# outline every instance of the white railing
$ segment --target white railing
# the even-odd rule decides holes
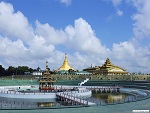
[[[62,89],[68,89],[69,91],[66,90],[65,93],[79,93],[88,92],[90,88],[91,90],[94,89],[105,89],[103,88],[108,89],[116,89],[121,87],[112,86],[110,87],[111,86],[106,87],[108,86],[87,86],[83,87],[86,89],[80,90],[79,91],[78,87],[74,87],[78,89],[75,91],[70,91],[69,89],[75,88],[73,87],[75,86],[69,87],[71,86],[60,86],[58,87],[59,86],[55,87],[56,89],[54,90],[60,89],[64,90]],[[32,93],[23,92],[15,91],[15,88],[13,91],[13,88],[11,92],[10,89],[13,87],[2,87],[4,88],[0,88],[0,93],[11,94],[22,94],[20,95],[25,94],[23,95],[28,94],[28,95],[32,94],[30,95],[36,94],[34,95],[39,94],[37,95],[41,94],[39,95],[48,94],[50,93],[43,92],[30,92]],[[51,93],[56,93],[54,92],[56,91],[52,92]],[[28,87],[29,89],[29,86]]]
[[[88,89],[105,89],[103,88],[108,89],[112,89],[123,88],[120,86],[84,86]]]
[[[62,93],[57,93],[57,97],[58,96],[71,100],[84,105],[88,105],[88,101],[85,100],[77,97],[75,93],[71,93],[61,92]]]
[[[42,92],[38,92],[37,94],[37,92],[29,93],[24,92],[12,91],[4,90],[0,90],[0,93],[3,94],[10,94],[23,95],[49,95],[49,93]],[[54,92],[49,92],[52,93]]]

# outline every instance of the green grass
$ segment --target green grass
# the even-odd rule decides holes
[[[33,81],[29,80],[0,80],[0,86],[10,86],[14,85],[12,86],[25,85],[38,85],[38,84],[37,80],[31,80]]]

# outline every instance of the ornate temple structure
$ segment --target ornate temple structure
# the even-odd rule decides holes
[[[102,66],[97,66],[84,69],[82,70],[85,71],[90,72],[94,74],[107,75],[128,75],[128,72],[124,69],[118,66],[113,65],[108,57],[105,62]]]
[[[54,84],[56,81],[53,76],[54,75],[51,75],[49,71],[50,69],[48,67],[48,63],[46,60],[46,70],[43,74],[39,81],[39,88],[40,92],[42,90],[48,90],[46,91],[50,90],[54,90]]]
[[[65,54],[65,58],[63,63],[62,66],[57,70],[59,71],[63,71],[74,70],[69,64],[67,56],[67,54]]]

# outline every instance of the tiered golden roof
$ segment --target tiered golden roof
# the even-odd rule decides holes
[[[113,64],[111,62],[109,58],[107,58],[105,62],[102,66],[96,66],[93,68],[94,67],[84,69],[82,70],[90,72],[94,74],[111,75],[111,74],[114,75],[127,75],[128,73],[126,70],[118,66],[116,66]]]
[[[111,62],[109,58],[107,58],[105,62],[101,67],[102,68],[107,68],[114,67],[114,66]]]
[[[65,58],[62,66],[58,69],[59,71],[63,70],[68,71],[70,69],[74,70],[69,64],[67,56],[67,54],[65,54]]]
[[[105,62],[101,67],[101,69],[115,69],[116,71],[120,70],[124,71],[126,70],[118,66],[116,66],[113,64],[111,62],[109,58],[107,58]]]

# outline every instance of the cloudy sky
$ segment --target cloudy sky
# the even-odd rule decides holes
[[[65,53],[67,53],[70,65],[74,68],[80,70],[89,67],[92,62],[93,66],[102,65],[106,59],[106,58],[110,58],[113,64],[117,65],[125,69],[130,72],[139,72],[150,73],[150,4],[150,0],[4,0],[0,2],[0,65],[2,65],[6,68],[11,65],[12,66],[23,66],[25,65],[36,69],[39,65],[43,69],[45,69],[45,61],[48,60],[51,70],[57,69],[62,65]]]

